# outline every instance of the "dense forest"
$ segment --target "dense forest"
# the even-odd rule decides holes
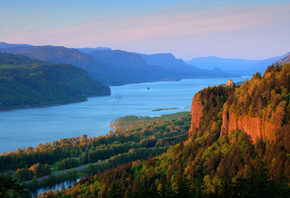
[[[290,94],[290,64],[288,63],[283,66],[273,65],[268,67],[263,77],[258,73],[254,75],[250,81],[246,81],[242,86],[229,96],[229,100],[227,102],[227,106],[230,112],[241,115],[247,115],[253,117],[258,117],[273,124],[280,126],[290,123],[290,108],[289,104]]]
[[[59,169],[67,165],[71,167],[76,162],[73,157],[77,157],[77,163],[89,163],[98,161],[100,163],[90,165],[83,171],[88,175],[83,177],[71,187],[67,189],[45,192],[38,197],[195,197],[289,197],[290,191],[290,143],[289,103],[290,95],[289,90],[290,64],[284,64],[283,66],[273,65],[268,68],[263,76],[258,73],[252,76],[252,80],[246,81],[240,86],[212,86],[199,91],[195,96],[202,105],[199,127],[187,135],[190,125],[190,115],[166,122],[158,121],[145,123],[140,126],[119,127],[116,131],[104,137],[92,138],[82,137],[65,139],[44,145],[40,145],[36,148],[29,148],[0,156],[3,171],[12,165],[18,172],[22,169],[34,171],[31,167],[38,163],[43,164],[42,169],[45,173],[45,164],[51,165],[57,162]],[[264,120],[276,126],[269,137],[256,137],[255,141],[251,134],[245,133],[242,129],[232,130],[225,135],[221,135],[225,109],[229,113],[234,113],[240,116],[247,116]],[[101,159],[106,159],[104,164]],[[24,187],[31,188],[28,184]],[[25,196],[25,192],[20,192]]]
[[[20,55],[6,54],[0,54],[0,110],[4,110],[29,107],[62,104],[84,101],[87,100],[87,96],[101,96],[110,95],[110,89],[108,86],[97,83],[92,80],[86,72],[71,65],[50,63],[28,58]]]
[[[243,85],[230,87],[218,86],[209,87],[197,93],[203,104],[202,117],[199,128],[185,140],[183,139],[176,145],[167,150],[167,152],[158,156],[150,156],[145,160],[138,160],[129,162],[104,171],[98,171],[93,174],[82,179],[68,190],[44,193],[42,197],[288,197],[290,192],[290,157],[289,136],[290,128],[288,116],[289,112],[289,80],[290,75],[289,64],[282,66],[270,66],[263,76],[256,73],[251,81],[247,81]],[[254,143],[251,136],[239,130],[231,132],[225,136],[220,136],[222,117],[224,105],[228,105],[231,110],[237,113],[258,116],[268,120],[271,116],[263,117],[270,105],[271,107],[270,115],[280,112],[279,108],[283,108],[284,113],[277,129],[273,131],[274,136],[265,140],[258,138]],[[256,95],[248,93],[251,91],[261,93],[261,104],[260,111],[252,111],[260,102],[254,102]],[[241,110],[233,104],[239,105],[239,100],[243,101]],[[268,88],[270,88],[270,94],[267,99]],[[248,102],[246,97],[251,97]]]
[[[52,143],[40,144],[35,148],[30,146],[25,149],[19,149],[13,152],[5,153],[0,156],[0,174],[12,175],[14,179],[20,182],[31,180],[31,182],[21,184],[31,190],[71,179],[75,179],[83,175],[90,173],[94,173],[112,168],[119,164],[127,163],[132,160],[138,160],[145,159],[150,155],[159,155],[167,150],[171,146],[177,144],[182,137],[185,138],[190,125],[190,115],[177,119],[175,118],[180,116],[180,112],[175,115],[173,114],[167,118],[159,119],[154,118],[146,124],[145,121],[140,127],[138,122],[130,127],[130,130],[126,130],[125,127],[117,128],[115,133],[110,132],[110,135],[95,137],[91,138],[86,136],[61,139]],[[81,172],[69,171],[63,174],[62,170],[66,170],[75,167],[84,166],[82,165],[90,165]],[[40,182],[36,180],[46,175],[50,175]]]

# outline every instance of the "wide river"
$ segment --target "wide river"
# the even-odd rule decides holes
[[[192,98],[196,92],[206,87],[214,85],[225,84],[228,79],[222,78],[215,78],[213,79],[190,79],[179,81],[172,81],[132,84],[121,86],[111,86],[112,95],[104,97],[91,97],[86,102],[48,107],[17,110],[12,111],[0,112],[0,153],[6,152],[15,151],[19,148],[26,148],[30,146],[36,147],[39,142],[43,144],[64,138],[81,136],[86,133],[90,137],[104,135],[109,133],[110,129],[109,124],[116,118],[128,115],[149,116],[156,116],[183,111],[191,111],[185,107],[191,106]],[[250,76],[238,78],[231,78],[235,82],[244,81]],[[179,108],[174,110],[152,111],[161,108]]]

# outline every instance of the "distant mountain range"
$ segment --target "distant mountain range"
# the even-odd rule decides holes
[[[45,62],[20,55],[8,54],[0,54],[0,110],[4,110],[27,107],[42,106],[61,104],[71,103],[75,102],[86,101],[88,96],[105,96],[110,95],[110,88],[107,86],[93,81],[85,71],[72,65]]]
[[[9,44],[4,42],[0,42],[0,48],[7,48],[14,47],[18,46],[16,47],[21,46],[31,46],[33,45],[25,44]]]
[[[18,46],[14,44],[13,43],[11,47],[4,47],[0,48],[0,52],[5,53],[9,53],[18,54],[31,58],[38,59],[43,61],[47,61],[57,63],[72,64],[78,67],[88,67],[91,65],[95,64],[94,58],[90,56],[79,51],[75,49],[68,48],[56,46],[38,46],[22,45]]]
[[[140,54],[145,61],[150,65],[157,65],[171,70],[180,71],[188,71],[198,69],[198,68],[192,66],[187,64],[181,59],[176,59],[172,54],[168,53],[162,53],[158,54],[154,54],[150,55]]]
[[[57,63],[71,64],[83,69],[96,81],[108,85],[120,85],[132,83],[172,80],[178,80],[190,78],[198,78],[231,77],[243,75],[250,75],[257,72],[263,73],[268,66],[284,58],[287,55],[261,60],[225,59],[215,57],[205,57],[195,58],[189,61],[184,61],[180,59],[176,59],[171,53],[166,53],[147,55],[143,54],[118,50],[113,50],[107,47],[87,48],[77,48],[77,49],[55,46],[34,46],[26,44],[9,44],[1,42],[0,45],[0,52],[7,53],[20,54],[32,58]]]
[[[89,95],[99,96],[110,95],[110,88],[106,85],[122,85],[126,84],[158,81],[179,80],[193,78],[207,78],[224,77],[229,78],[240,75],[250,75],[257,72],[263,73],[269,65],[274,63],[281,64],[290,62],[290,53],[287,54],[262,60],[224,59],[216,57],[211,57],[195,58],[189,61],[184,62],[183,60],[175,58],[172,54],[168,53],[154,54],[148,55],[101,47],[97,48],[82,48],[76,49],[57,46],[34,46],[26,44],[9,44],[1,42],[0,45],[0,110],[68,103],[81,101],[85,101]]]
[[[89,54],[90,53],[96,50],[111,50],[111,48],[103,47],[98,47],[94,48],[75,48],[78,50],[83,53]]]
[[[70,64],[74,65],[87,71],[92,78],[97,82],[103,83],[109,85],[120,85],[132,83],[172,80],[179,80],[187,78],[201,78],[224,77],[229,77],[234,76],[220,71],[210,71],[188,65],[181,60],[176,58],[171,54],[165,54],[147,55],[117,50],[112,50],[109,48],[82,48],[76,49],[53,46],[42,46],[22,45],[2,43],[0,45],[0,52],[5,53],[21,54],[28,57],[50,62]]]
[[[289,63],[290,61],[290,53],[287,53],[289,54],[277,62],[279,65],[286,64],[284,63]]]
[[[205,69],[211,70],[215,68],[218,68],[225,72],[233,74],[247,75],[252,74],[258,72],[263,73],[269,65],[271,65],[282,59],[287,56],[288,53],[281,56],[274,57],[262,60],[255,60],[233,59],[225,59],[212,56],[206,57],[202,57],[194,58],[188,61],[184,61],[188,64]]]

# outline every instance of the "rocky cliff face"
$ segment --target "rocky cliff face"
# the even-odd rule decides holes
[[[239,116],[234,113],[229,112],[225,104],[224,109],[222,116],[222,125],[220,135],[224,136],[228,135],[231,131],[235,131],[240,130],[247,134],[251,136],[254,143],[258,138],[263,138],[264,140],[272,138],[273,134],[273,133],[279,126],[274,125],[260,118],[258,118],[247,116]],[[200,126],[200,123],[202,115],[202,109],[203,105],[202,104],[198,99],[197,97],[194,97],[192,102],[191,111],[191,127],[189,131],[189,136],[193,135],[197,130]]]
[[[228,80],[228,81],[225,86],[234,86],[235,85],[232,80]]]
[[[199,128],[201,116],[201,110],[203,105],[202,104],[200,101],[198,101],[197,97],[194,97],[192,102],[191,111],[191,126],[189,132],[189,136],[195,133],[197,128]]]
[[[239,116],[234,113],[229,113],[226,107],[223,112],[222,119],[222,124],[220,136],[224,136],[228,135],[229,132],[234,131],[240,130],[245,133],[251,136],[254,143],[258,139],[256,138],[261,138],[265,140],[269,139],[273,136],[273,132],[279,127],[277,126],[272,124],[260,118],[247,116]]]
[[[264,140],[274,140],[277,130],[285,125],[289,125],[290,121],[289,95],[290,91],[290,64],[287,63],[283,65],[272,65],[268,67],[263,76],[259,73],[254,74],[251,80],[245,81],[242,85],[236,86],[232,81],[228,81],[227,85],[221,86],[214,86],[206,88],[198,92],[193,99],[192,106],[192,122],[189,134],[220,134],[220,136],[225,136],[230,135],[231,131],[240,131],[250,136],[255,143],[259,137]],[[203,101],[201,103],[197,101]]]

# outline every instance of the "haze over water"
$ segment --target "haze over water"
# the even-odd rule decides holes
[[[208,86],[214,85],[225,84],[228,79],[222,78],[217,78],[213,79],[190,79],[179,81],[157,82],[148,83],[132,84],[121,86],[111,86],[112,95],[104,97],[93,97],[88,99],[88,101],[80,103],[56,106],[40,108],[36,108],[17,110],[4,112],[0,112],[0,153],[6,152],[15,151],[19,148],[26,148],[30,146],[36,147],[40,143],[52,142],[61,138],[67,138],[80,136],[85,133],[90,137],[104,135],[108,134],[110,130],[109,124],[116,118],[128,115],[149,116],[159,116],[163,114],[167,114],[184,111],[191,111],[186,107],[191,106],[192,98],[196,92]],[[250,77],[235,78],[231,79],[235,82],[243,81]],[[161,108],[179,108],[175,110],[151,111]]]

